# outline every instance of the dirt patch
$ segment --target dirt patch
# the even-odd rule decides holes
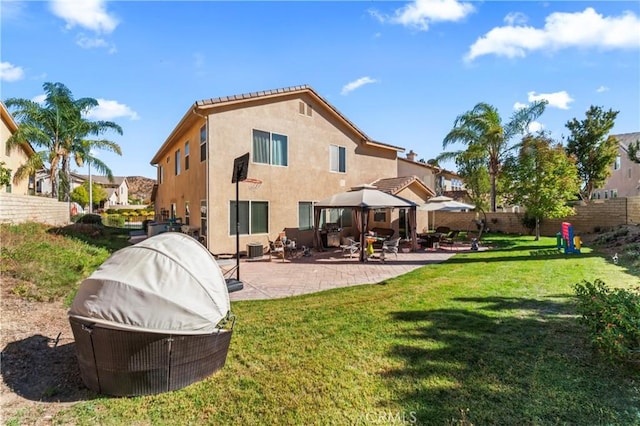
[[[580,236],[584,246],[590,247],[599,252],[611,256],[616,254],[620,255],[634,245],[640,245],[640,226],[636,225],[621,225],[613,229],[597,233],[582,235]]]
[[[95,393],[86,388],[81,379],[75,352],[75,344],[67,316],[67,309],[63,307],[61,302],[48,303],[23,300],[9,291],[16,283],[10,278],[2,277],[2,297],[0,305],[2,314],[0,344],[2,348],[1,361],[0,404],[2,425],[13,419],[20,424],[47,424],[53,415],[75,403],[97,397]]]

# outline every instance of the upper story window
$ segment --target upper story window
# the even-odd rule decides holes
[[[253,162],[273,165],[286,166],[288,165],[288,140],[287,136],[253,129]]]
[[[189,169],[189,142],[188,140],[185,144],[185,171]]]
[[[330,145],[330,171],[334,172],[345,173],[346,171],[346,148],[342,146]]]
[[[619,170],[621,167],[621,157],[619,156],[617,156],[614,163],[614,170]]]
[[[181,172],[181,153],[179,149],[175,152],[175,174],[176,176],[180,174]]]
[[[161,184],[163,183],[163,176],[164,166],[160,165],[158,167],[158,183]]]
[[[203,125],[200,130],[200,160],[201,162],[206,160],[207,144],[207,136],[206,125]]]

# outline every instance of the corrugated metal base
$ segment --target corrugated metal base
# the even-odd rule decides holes
[[[224,330],[208,335],[177,335],[115,330],[69,318],[76,344],[76,351],[82,378],[87,387],[99,393],[117,396],[128,396],[154,394],[179,389],[209,376],[224,366],[232,335],[232,330]]]

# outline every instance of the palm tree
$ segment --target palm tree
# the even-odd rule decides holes
[[[73,156],[79,166],[87,159],[112,178],[111,172],[105,164],[89,155],[91,149],[106,149],[121,155],[121,148],[115,143],[104,139],[92,140],[87,137],[98,136],[110,130],[122,134],[122,128],[114,122],[106,121],[88,121],[85,115],[92,109],[98,106],[97,100],[92,98],[83,98],[75,100],[67,87],[61,83],[43,83],[46,97],[42,105],[32,100],[16,98],[10,98],[5,103],[7,107],[15,109],[14,116],[19,125],[17,130],[7,141],[7,147],[11,149],[28,141],[36,148],[42,148],[26,164],[16,171],[16,176],[26,176],[47,165],[52,187],[52,197],[57,199],[59,190],[58,177],[62,178],[65,200],[69,199],[70,188],[69,183],[69,161]]]
[[[528,133],[529,124],[544,112],[547,102],[543,100],[535,102],[528,106],[517,110],[506,124],[503,124],[500,115],[495,107],[486,103],[478,103],[473,109],[462,114],[455,119],[453,128],[445,137],[443,141],[443,149],[453,143],[459,142],[467,145],[467,150],[472,150],[475,156],[481,153],[487,164],[487,168],[490,178],[490,187],[491,211],[496,212],[496,183],[502,163],[508,153],[513,147],[509,145],[509,141],[516,135]],[[439,158],[443,159],[459,157],[463,151],[442,153]]]

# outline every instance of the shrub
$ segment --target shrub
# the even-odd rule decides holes
[[[101,225],[102,223],[102,218],[100,215],[94,214],[85,214],[80,217],[76,222],[78,223],[89,224],[96,224]]]
[[[640,361],[640,292],[636,291],[620,289],[609,289],[603,281],[597,279],[592,283],[584,280],[574,286],[578,300],[578,312],[581,316],[580,322],[586,325],[589,330],[592,343],[609,359],[618,359],[630,361]]]
[[[125,218],[119,214],[106,214],[104,220],[106,226],[115,227],[124,227],[125,223]]]

